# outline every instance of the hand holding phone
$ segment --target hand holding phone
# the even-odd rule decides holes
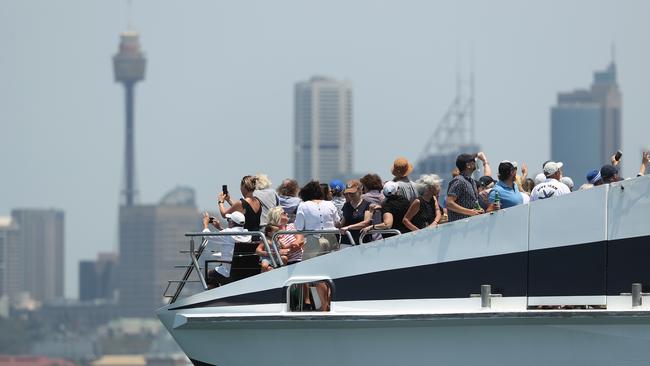
[[[222,185],[222,191],[224,195],[228,195],[228,189],[227,185]]]
[[[621,150],[617,150],[617,151],[614,156],[614,158],[616,161],[620,161],[620,160],[622,156],[622,152]]]

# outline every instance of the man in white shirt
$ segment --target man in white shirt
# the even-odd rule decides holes
[[[568,186],[560,181],[562,177],[562,173],[561,169],[564,163],[549,161],[544,166],[543,172],[546,177],[545,181],[535,186],[531,194],[530,201],[535,201],[539,199],[543,199],[560,196],[571,193],[571,192]]]
[[[209,271],[207,280],[209,288],[213,288],[228,283],[234,253],[235,243],[246,243],[251,242],[251,235],[235,235],[233,236],[218,236],[208,237],[207,249],[211,249],[211,252],[204,252],[202,256],[202,260],[216,260],[218,264],[215,268]],[[236,211],[225,215],[228,223],[228,228],[222,229],[219,221],[215,218],[210,216],[205,212],[203,218],[203,232],[210,232],[208,227],[210,223],[221,232],[248,232],[244,229],[245,217],[241,212]]]

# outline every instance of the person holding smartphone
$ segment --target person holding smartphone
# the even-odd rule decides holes
[[[239,212],[243,214],[245,218],[244,228],[250,231],[259,231],[262,211],[260,201],[253,197],[253,192],[255,191],[256,179],[254,176],[247,175],[242,178],[240,186],[240,191],[243,197],[237,201],[232,201],[226,187],[224,186],[221,193],[218,196],[218,204],[220,213],[223,218],[234,212]],[[230,207],[226,208],[225,203],[227,203]]]

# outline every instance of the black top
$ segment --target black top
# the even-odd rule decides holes
[[[402,196],[398,195],[392,195],[388,196],[386,200],[382,206],[382,213],[391,213],[393,217],[393,224],[391,228],[399,230],[402,234],[410,231],[402,222],[405,214],[410,206],[410,203],[408,199]],[[393,236],[393,234],[384,234],[385,239],[387,237]]]
[[[248,202],[244,198],[240,199],[240,200],[244,209],[245,223],[243,227],[249,231],[260,231],[261,213],[261,205],[258,212],[255,212]]]
[[[478,202],[478,193],[476,183],[471,177],[467,177],[460,175],[455,177],[450,181],[447,192],[447,196],[456,196],[456,203],[465,208],[470,209],[475,209]],[[470,216],[457,213],[448,208],[448,217],[450,222],[468,217]]]
[[[355,209],[349,202],[345,203],[342,208],[342,214],[345,221],[346,226],[358,223],[364,220],[365,212],[369,209],[370,202],[363,199]],[[356,244],[359,244],[360,230],[350,230],[350,232],[355,241]],[[341,243],[350,244],[346,234],[341,239]]]
[[[411,221],[414,225],[420,229],[424,228],[431,224],[434,220],[436,215],[436,200],[434,196],[428,203],[421,195],[418,199],[420,203],[419,211],[414,215]]]

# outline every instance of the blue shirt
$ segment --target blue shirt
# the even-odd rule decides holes
[[[517,187],[516,183],[513,183],[513,188],[509,187],[504,183],[502,181],[498,181],[488,195],[488,203],[494,203],[496,195],[496,192],[498,192],[500,199],[501,204],[501,208],[507,208],[521,204],[523,204],[523,198]]]

